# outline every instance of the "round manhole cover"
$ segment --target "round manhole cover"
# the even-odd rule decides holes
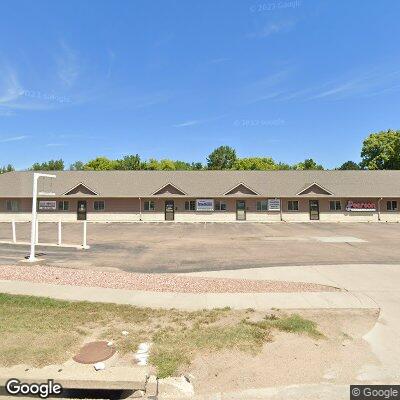
[[[94,342],[91,342],[84,345],[80,350],[73,358],[73,360],[79,363],[86,364],[92,364],[109,359],[109,358],[115,354],[116,350],[114,346],[108,346],[107,341],[98,341]]]

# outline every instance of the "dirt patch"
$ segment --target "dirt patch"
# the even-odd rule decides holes
[[[357,372],[366,364],[376,364],[377,361],[371,352],[368,343],[361,338],[373,327],[378,317],[378,312],[374,310],[326,310],[322,311],[308,310],[302,310],[298,313],[303,317],[316,322],[320,331],[324,335],[324,339],[316,339],[308,335],[299,335],[282,332],[274,332],[272,341],[264,344],[261,352],[255,355],[230,349],[219,352],[208,352],[197,356],[191,365],[185,372],[194,375],[193,383],[197,394],[216,392],[222,392],[283,385],[324,382],[331,383],[347,383],[356,381]]]

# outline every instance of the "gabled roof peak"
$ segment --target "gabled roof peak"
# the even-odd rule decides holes
[[[67,192],[62,193],[62,195],[68,195],[73,193],[71,192],[73,192],[81,186],[87,190],[85,191],[91,192],[88,194],[96,195],[100,195],[96,191],[92,189],[88,186],[82,182],[80,182],[71,188],[66,191]]]
[[[324,193],[321,194],[332,195],[333,195],[333,193],[321,185],[316,182],[314,182],[304,188],[299,192],[296,195],[308,194],[306,193],[314,186],[318,188]]]
[[[185,195],[187,195],[188,194],[174,184],[170,182],[168,182],[151,194],[154,195],[166,193],[173,193],[167,190],[168,187],[172,188],[172,189],[176,192],[172,194]]]
[[[224,195],[234,194],[236,189],[240,189],[238,188],[243,187],[247,190],[248,193],[246,194],[259,195],[259,193],[250,187],[246,184],[242,182],[239,183],[225,192]]]

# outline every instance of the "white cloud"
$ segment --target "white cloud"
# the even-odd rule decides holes
[[[216,58],[209,61],[208,64],[210,65],[214,64],[218,64],[226,62],[230,60],[230,58],[224,57],[219,57],[221,58]]]
[[[3,117],[7,117],[14,116],[17,114],[14,111],[6,109],[7,110],[4,110],[0,108],[0,116]]]
[[[61,143],[48,143],[44,146],[47,147],[60,147],[65,146],[65,144]]]
[[[226,115],[227,114],[223,114],[212,118],[210,118],[199,120],[192,120],[184,121],[184,122],[173,125],[173,127],[178,127],[176,128],[184,127],[193,126],[202,124],[213,121],[218,120],[225,117]]]
[[[398,91],[400,87],[400,70],[389,71],[378,68],[374,68],[369,70],[353,72],[346,77],[325,84],[313,90],[312,94],[309,97],[310,100],[321,99],[331,99],[336,100],[355,97],[372,97],[384,93]]]
[[[7,137],[9,138],[0,139],[0,143],[1,143],[11,142],[24,140],[30,137],[26,135],[20,135],[22,136]]]
[[[23,90],[22,86],[19,81],[16,71],[8,67],[3,67],[0,71],[0,106],[7,106],[7,104],[11,103],[19,99],[23,95]]]
[[[138,109],[147,107],[167,102],[171,97],[171,95],[167,93],[161,92],[157,92],[159,93],[154,93],[142,96],[135,97],[131,98],[129,98],[129,102],[133,107],[134,108]]]
[[[284,83],[292,73],[293,69],[292,67],[287,67],[275,73],[269,74],[263,78],[256,81],[246,86],[242,95],[246,100],[246,104],[251,104],[263,101],[270,100],[274,100],[278,98],[284,93],[283,85]]]
[[[201,123],[201,121],[199,120],[190,120],[192,121],[187,121],[173,125],[173,127],[184,127],[197,125]]]
[[[60,80],[67,86],[72,86],[80,75],[80,66],[77,52],[70,48],[66,43],[62,41],[61,44],[61,52],[56,59],[57,66],[58,68],[57,73]]]
[[[27,90],[21,83],[16,69],[6,65],[0,65],[0,116],[6,116],[17,115],[13,110],[47,110],[73,103],[69,97],[55,95],[51,93],[47,93],[36,90]]]
[[[319,100],[342,100],[350,98],[365,98],[372,97],[388,93],[394,93],[400,91],[400,69],[394,70],[390,70],[385,66],[380,67],[372,67],[350,71],[337,78],[305,87],[298,87],[294,90],[290,90],[289,74],[290,70],[283,71],[279,73],[273,74],[246,87],[243,94],[249,98],[248,104],[263,101],[284,102],[294,100],[308,101]]]
[[[264,26],[256,32],[250,33],[247,36],[251,38],[265,38],[275,34],[282,33],[286,33],[292,30],[296,23],[292,20],[281,20],[283,21],[279,21],[269,22]]]

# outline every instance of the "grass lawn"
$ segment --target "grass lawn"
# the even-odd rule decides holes
[[[160,377],[165,377],[177,373],[179,369],[189,364],[197,353],[203,351],[230,349],[232,348],[256,354],[266,342],[273,340],[273,331],[278,330],[300,334],[306,334],[316,338],[322,337],[314,322],[303,318],[299,314],[286,315],[279,313],[253,318],[257,313],[253,310],[234,311],[228,308],[190,312],[144,308],[104,303],[70,302],[37,297],[0,294],[0,365],[7,366],[21,364],[36,366],[61,363],[72,357],[86,338],[99,339],[106,338],[115,342],[119,353],[135,352],[139,343],[144,341],[153,342],[150,355],[150,363],[155,366]],[[130,335],[124,336],[120,333],[126,329]]]

